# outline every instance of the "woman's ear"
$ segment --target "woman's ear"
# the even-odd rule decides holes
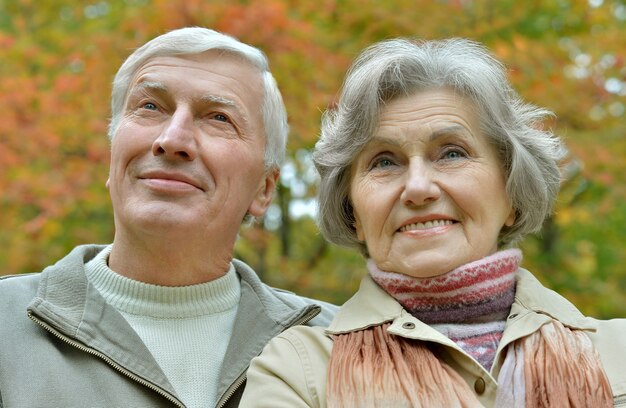
[[[508,227],[510,227],[515,223],[516,217],[516,212],[514,208],[512,208],[510,213],[506,219],[504,225]]]
[[[365,237],[362,228],[361,223],[359,217],[355,214],[354,216],[355,220],[353,224],[353,228],[354,227],[356,231],[357,239],[362,242],[366,241],[365,240]]]

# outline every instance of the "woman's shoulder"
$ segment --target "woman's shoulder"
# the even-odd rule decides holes
[[[331,352],[333,341],[331,335],[326,334],[325,328],[317,326],[308,326],[300,325],[291,327],[277,336],[271,341],[277,343],[284,342],[288,343],[292,346],[294,350],[301,354],[316,354],[320,356],[329,356]]]
[[[322,327],[294,326],[281,333],[269,342],[259,356],[253,359],[247,374],[247,384],[241,402],[242,406],[269,407],[281,406],[298,407],[324,407],[327,364],[332,348],[332,339],[326,335]]]
[[[587,333],[599,354],[604,368],[612,388],[614,395],[623,397],[626,401],[626,369],[626,347],[623,345],[626,338],[626,319],[599,320],[594,320],[597,324],[596,330]]]
[[[601,352],[610,353],[621,359],[622,363],[626,365],[626,347],[624,347],[624,339],[626,339],[626,319],[622,318],[619,318],[607,320],[600,320],[589,318],[595,323],[596,327],[595,331],[588,332],[589,336],[598,350]]]

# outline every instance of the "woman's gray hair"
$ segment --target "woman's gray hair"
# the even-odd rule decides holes
[[[559,163],[566,153],[561,141],[550,131],[541,129],[542,122],[553,114],[549,111],[524,103],[508,82],[504,66],[498,61],[480,44],[466,39],[454,38],[434,41],[397,39],[383,41],[366,48],[350,67],[344,82],[338,105],[324,113],[320,138],[315,147],[313,159],[321,178],[318,194],[318,225],[326,239],[339,245],[356,248],[366,255],[367,249],[364,243],[358,240],[354,226],[355,219],[350,198],[350,169],[355,158],[377,130],[380,112],[386,102],[433,88],[448,88],[473,101],[478,109],[482,130],[498,152],[506,182],[506,191],[516,214],[514,225],[501,229],[498,246],[505,246],[520,240],[526,234],[538,231],[551,212],[560,186]]]
[[[283,100],[274,78],[269,70],[268,61],[263,52],[256,48],[241,42],[230,36],[203,27],[188,27],[171,31],[155,38],[139,48],[129,56],[119,69],[113,82],[111,107],[112,115],[108,131],[109,140],[113,139],[119,125],[130,84],[137,71],[149,60],[156,57],[196,54],[211,50],[219,50],[235,54],[243,58],[257,68],[261,76],[264,90],[264,99],[261,107],[266,140],[265,157],[265,165],[267,169],[280,167],[284,159],[288,130],[287,115]]]

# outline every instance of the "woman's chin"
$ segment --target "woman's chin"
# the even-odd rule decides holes
[[[473,261],[473,259],[468,259],[464,257],[437,256],[436,254],[425,255],[411,258],[405,257],[405,262],[383,262],[377,266],[384,271],[394,272],[421,279],[432,278],[444,275],[458,267]]]

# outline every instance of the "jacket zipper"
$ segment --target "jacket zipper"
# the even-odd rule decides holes
[[[31,311],[28,311],[28,317],[59,339],[68,344],[80,350],[97,357],[104,361],[117,371],[138,383],[154,391],[168,400],[180,408],[185,408],[185,405],[181,403],[178,399],[160,388],[148,382],[124,368],[112,360],[106,355],[91,348],[89,348],[74,340],[60,333],[56,330],[33,315]]]
[[[245,371],[237,379],[229,388],[226,392],[223,397],[216,406],[216,408],[223,408],[231,397],[233,396],[238,389],[247,379]],[[285,329],[295,326],[305,324],[316,316],[321,312],[321,309],[313,309],[304,316]]]
[[[615,407],[618,407],[623,405],[626,406],[626,395],[621,395],[614,398],[614,403]]]

